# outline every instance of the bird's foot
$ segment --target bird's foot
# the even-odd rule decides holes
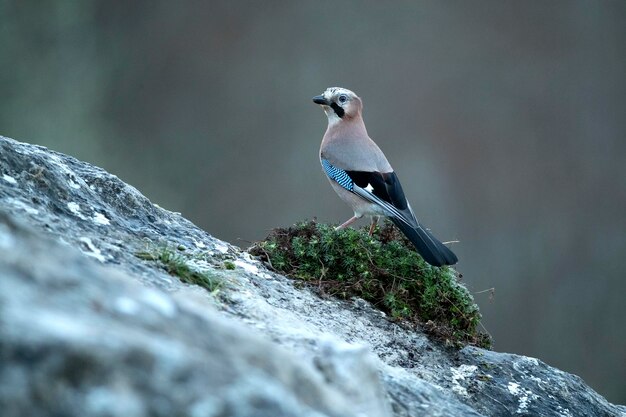
[[[358,217],[354,216],[355,217],[352,217],[345,222],[335,228],[336,231],[344,229],[353,223],[357,220],[358,220]]]
[[[375,229],[378,221],[380,219],[377,217],[372,217],[372,220],[369,231],[369,236],[372,236]]]

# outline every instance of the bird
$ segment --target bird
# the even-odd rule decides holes
[[[424,260],[433,266],[455,265],[458,261],[457,256],[417,220],[411,207],[407,200],[397,175],[378,145],[369,137],[362,116],[363,103],[360,97],[350,90],[339,87],[329,87],[320,95],[313,97],[313,102],[321,106],[328,119],[328,125],[322,140],[319,154],[321,165],[332,187],[339,197],[353,209],[355,215],[335,228],[340,231],[364,216],[372,217],[369,232],[371,236],[380,217],[388,217],[415,247]]]

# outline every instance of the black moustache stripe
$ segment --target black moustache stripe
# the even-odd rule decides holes
[[[346,114],[345,113],[344,109],[334,102],[332,102],[330,106],[332,108],[339,118],[344,118],[342,117]]]

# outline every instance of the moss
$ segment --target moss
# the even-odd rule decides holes
[[[234,262],[227,260],[223,263],[224,268],[228,270],[232,270],[236,269],[236,266]]]
[[[219,290],[221,283],[216,276],[198,270],[190,265],[192,259],[173,250],[166,248],[157,248],[153,249],[134,253],[140,259],[158,262],[168,273],[179,278],[183,283],[198,285],[206,289],[212,293]]]
[[[396,319],[406,319],[423,325],[426,331],[442,340],[453,343],[467,343],[487,347],[491,346],[489,336],[478,331],[481,315],[468,290],[458,281],[456,271],[449,267],[434,267],[426,263],[415,250],[411,243],[389,222],[376,229],[374,236],[370,237],[366,228],[335,231],[333,226],[309,221],[287,228],[273,230],[268,237],[251,248],[250,253],[258,256],[272,268],[290,277],[312,283],[324,293],[344,298],[357,296],[369,301]]]

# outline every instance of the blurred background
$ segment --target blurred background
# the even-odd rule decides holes
[[[372,1],[261,2],[203,1],[182,2],[137,0],[130,2],[95,0],[45,2],[0,0],[0,134],[23,141],[40,144],[101,166],[137,187],[157,204],[188,217],[215,236],[243,247],[264,237],[270,229],[314,217],[323,222],[342,222],[352,215],[330,188],[319,166],[318,151],[327,118],[310,99],[331,85],[351,88],[363,98],[367,130],[389,157],[419,218],[443,240],[461,240],[453,246],[460,259],[458,268],[484,314],[484,324],[495,340],[495,350],[530,355],[579,376],[612,402],[626,403],[626,118],[626,1],[552,1],[397,1],[393,7]]]

